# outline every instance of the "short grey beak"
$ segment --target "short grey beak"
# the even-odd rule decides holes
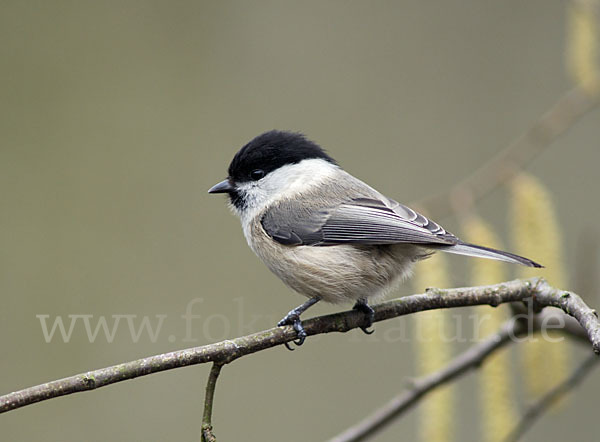
[[[215,185],[208,190],[208,193],[228,193],[234,190],[234,188],[230,183],[228,180],[224,180]]]

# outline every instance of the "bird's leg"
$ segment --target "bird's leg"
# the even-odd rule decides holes
[[[300,319],[300,315],[310,307],[320,301],[320,297],[313,297],[308,300],[299,306],[290,311],[283,319],[278,322],[278,326],[292,325],[297,334],[298,339],[293,342],[298,346],[302,345],[307,335],[303,327]],[[290,350],[294,350],[286,341],[285,346]]]
[[[358,299],[353,308],[353,309],[364,313],[366,317],[367,325],[360,327],[362,331],[366,334],[372,334],[375,330],[367,330],[372,326],[374,319],[375,312],[367,303],[366,299]]]

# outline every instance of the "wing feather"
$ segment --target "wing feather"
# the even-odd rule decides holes
[[[453,245],[458,243],[457,238],[437,224],[411,209],[392,200],[382,197],[381,199],[369,198],[355,198],[336,206],[323,210],[310,210],[306,200],[301,198],[283,201],[270,207],[262,218],[263,229],[275,240],[285,245],[302,245],[325,246],[340,244],[367,244],[371,245],[404,243],[438,245]]]

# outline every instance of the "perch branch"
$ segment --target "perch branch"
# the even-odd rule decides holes
[[[506,439],[506,442],[517,442],[532,425],[544,412],[564,395],[578,385],[596,364],[599,359],[593,354],[588,356],[568,378],[553,388],[537,402],[526,411],[521,420]]]
[[[518,336],[527,331],[527,326],[524,320],[510,319],[496,332],[470,348],[455,358],[447,365],[440,370],[412,381],[410,388],[400,394],[357,424],[349,428],[337,436],[330,440],[330,442],[357,442],[369,437],[389,423],[420,400],[425,395],[444,384],[451,381],[470,370],[476,368],[492,353],[511,341],[513,337]]]
[[[296,334],[291,326],[273,328],[249,335],[208,345],[161,354],[84,373],[10,393],[0,397],[0,413],[5,412],[38,402],[78,392],[91,390],[115,383],[158,372],[186,366],[210,362],[226,364],[246,355],[277,346],[296,339]],[[600,353],[600,323],[594,311],[587,306],[578,295],[553,288],[541,279],[513,280],[496,285],[450,289],[428,289],[425,294],[411,295],[374,306],[376,322],[426,310],[481,305],[497,306],[503,303],[523,301],[532,296],[538,309],[547,306],[558,307],[576,319],[583,328],[596,353]],[[308,336],[333,332],[345,332],[364,325],[364,315],[354,310],[313,318],[302,323]]]

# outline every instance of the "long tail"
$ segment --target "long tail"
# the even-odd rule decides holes
[[[462,242],[452,246],[441,246],[436,249],[444,252],[476,257],[491,259],[524,265],[530,267],[542,268],[542,265],[522,256],[490,248]]]

